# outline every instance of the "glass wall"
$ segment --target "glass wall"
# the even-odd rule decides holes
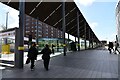
[[[85,43],[84,39],[80,39],[80,48],[81,50],[85,49]]]
[[[63,43],[62,39],[54,38],[40,38],[39,40],[38,47],[39,45],[38,49],[41,50],[43,49],[46,44],[48,44],[51,49],[52,49],[52,43],[55,47],[54,48],[55,52],[59,52],[63,51],[63,44],[61,43]]]
[[[89,47],[89,42],[90,41],[86,40],[86,44],[87,50]]]

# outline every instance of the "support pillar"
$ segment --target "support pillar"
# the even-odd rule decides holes
[[[38,27],[39,18],[37,16],[37,25],[36,23],[37,26],[36,31],[37,29],[36,36],[36,42],[38,46],[37,45],[37,50],[39,48],[38,39],[39,37],[37,36],[39,35],[38,32],[39,25]]]
[[[58,39],[57,42],[57,52],[59,52],[59,48]]]
[[[16,62],[15,60],[15,67],[18,68],[23,68],[24,60],[23,56],[24,58],[24,29],[25,23],[24,25],[25,20],[24,22],[25,18],[24,20],[25,16],[25,0],[19,0],[19,30],[17,34],[18,35],[18,39],[17,44],[18,44],[16,48],[18,52],[19,53],[14,53],[16,54],[15,58]],[[19,41],[19,42],[18,43],[18,41]],[[15,44],[16,44],[16,43],[15,42]],[[17,58],[18,59],[16,59],[16,58]]]
[[[19,68],[19,63],[20,61],[18,48],[19,42],[19,29],[15,29],[15,45],[14,49],[15,47],[14,53],[15,51],[15,57],[14,59],[15,63],[14,61],[15,68]]]
[[[69,52],[69,42],[70,38],[69,37],[69,33],[68,35],[68,39],[67,46]]]
[[[84,34],[85,38],[84,36],[85,40],[84,38],[85,46],[85,51],[87,47],[86,44],[86,21],[84,24],[84,30],[85,30]]]
[[[91,35],[90,30],[89,28],[89,49],[90,48],[91,48],[90,44],[91,42],[91,38],[90,37],[91,37],[90,33]]]
[[[93,47],[93,33],[92,36],[92,42],[91,40],[92,44],[92,49]]]
[[[62,22],[63,34],[63,48],[64,56],[66,56],[66,47],[65,34],[66,29],[65,24],[65,4],[64,0],[63,0],[62,5],[62,18],[63,18]]]
[[[79,12],[77,12],[77,29],[78,41],[78,51],[80,51],[80,37],[79,24]]]

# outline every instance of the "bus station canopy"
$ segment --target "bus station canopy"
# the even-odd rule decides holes
[[[25,5],[25,14],[26,14],[34,18],[38,19],[43,22],[58,29],[62,31],[62,18],[63,20],[62,13],[62,0],[58,0],[57,2],[46,2],[43,0],[36,0],[38,1],[33,0],[32,2],[27,2],[26,0]],[[77,12],[79,12],[79,20],[80,32],[79,34],[81,38],[84,38],[85,36],[85,31],[86,33],[86,38],[87,40],[94,39],[95,42],[99,42],[99,40],[94,33],[87,22],[79,9],[76,4],[73,0],[67,0],[65,3],[65,19],[66,33],[70,34],[75,37],[77,37]],[[19,10],[19,0],[18,1],[16,0],[0,0],[3,4],[7,5],[17,10]],[[86,24],[86,31],[85,28],[85,22]]]

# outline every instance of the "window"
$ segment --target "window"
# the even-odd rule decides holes
[[[51,29],[52,30],[53,30],[52,26]]]
[[[48,34],[48,32],[45,33]]]
[[[42,23],[40,21],[38,24],[42,25]]]
[[[29,25],[29,23],[26,23],[26,25]]]
[[[26,31],[26,33],[29,33],[29,31]]]
[[[43,36],[39,34],[38,36],[40,37]]]
[[[48,28],[48,25],[46,25],[46,28]]]
[[[30,19],[30,17],[28,16],[26,16],[26,21],[29,21]]]
[[[50,35],[53,36],[53,34]]]
[[[53,31],[50,32],[53,33]]]
[[[38,30],[38,32],[43,32],[40,30]]]
[[[36,28],[37,30],[37,26],[33,26]]]
[[[37,27],[41,29],[43,27],[39,26]]]
[[[32,24],[36,24],[36,22],[32,21]]]

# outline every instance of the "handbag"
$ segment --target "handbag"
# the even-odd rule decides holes
[[[31,63],[30,62],[30,58],[27,58],[26,63],[27,64]]]

